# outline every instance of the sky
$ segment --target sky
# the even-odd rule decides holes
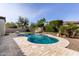
[[[9,22],[17,22],[17,21],[19,17],[20,16],[27,17],[30,23],[31,22],[38,22],[36,21],[42,18],[45,18],[47,20],[45,21],[58,20],[56,19],[67,21],[79,21],[79,5],[77,2],[76,4],[70,3],[72,4],[65,3],[61,4],[63,3],[38,3],[40,4],[36,3],[29,3],[31,4],[27,3],[0,3],[0,16],[2,16],[6,17],[6,21]]]

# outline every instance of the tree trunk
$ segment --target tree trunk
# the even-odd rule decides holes
[[[74,31],[72,35],[72,37],[75,37],[76,33],[76,31]]]

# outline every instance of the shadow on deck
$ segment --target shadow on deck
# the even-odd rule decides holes
[[[16,34],[9,34],[11,35],[1,36],[0,37],[0,56],[24,56],[22,52],[16,43],[13,39],[13,37],[16,37]]]

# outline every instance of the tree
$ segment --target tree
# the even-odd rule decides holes
[[[61,20],[53,20],[49,22],[49,25],[53,27],[51,28],[53,28],[54,32],[58,32],[61,25],[63,25],[63,21]]]
[[[72,23],[68,23],[67,26],[68,24],[68,31],[69,37],[75,37],[75,36],[77,32],[78,27],[79,28],[76,24]]]
[[[28,18],[20,16],[17,23],[18,27],[21,27],[23,29],[28,29],[28,27],[29,23]]]
[[[75,37],[75,36],[77,33],[79,28],[76,24],[70,23],[67,24],[62,26],[61,26],[59,30],[60,35],[63,34],[67,36],[68,37]]]
[[[67,35],[67,29],[68,27],[64,25],[62,26],[60,26],[59,31],[59,36],[64,35],[68,36]]]
[[[30,31],[34,33],[36,28],[37,28],[37,25],[33,23],[31,23],[30,27]]]
[[[43,27],[45,22],[46,22],[45,18],[43,18],[37,21],[37,26],[39,27]]]
[[[10,26],[12,25],[8,22],[7,24],[6,22],[6,28],[12,27]]]
[[[52,32],[53,31],[51,26],[50,25],[46,25],[45,27],[45,31],[48,32]]]
[[[44,30],[44,25],[46,21],[45,18],[43,18],[37,21],[37,26],[41,28],[43,32]]]

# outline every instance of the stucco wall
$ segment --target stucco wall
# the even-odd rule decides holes
[[[2,19],[0,19],[0,35],[4,35],[5,33],[5,21]]]

